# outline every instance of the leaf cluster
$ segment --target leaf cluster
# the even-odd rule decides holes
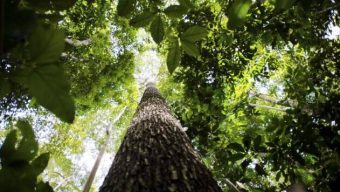
[[[49,153],[44,153],[37,156],[38,150],[38,144],[36,140],[31,126],[25,121],[18,121],[17,126],[21,133],[21,138],[22,139],[18,140],[17,130],[13,130],[8,133],[0,149],[0,158],[1,162],[0,177],[0,186],[3,191],[10,191],[27,192],[31,191],[42,192],[53,192],[52,188],[48,182],[38,181],[37,178],[44,170],[48,163],[49,157]]]

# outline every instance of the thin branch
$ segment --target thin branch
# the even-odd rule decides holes
[[[104,144],[101,149],[93,166],[89,176],[84,187],[83,192],[89,192],[96,174],[96,173],[98,169],[103,156],[107,146],[110,140],[111,134],[111,130],[110,132],[109,125],[106,130],[107,137]],[[125,106],[121,112],[116,116],[112,123],[113,126],[121,117],[124,113],[126,111],[127,107]]]
[[[103,156],[107,146],[110,140],[110,135],[107,135],[106,141],[105,142],[100,152],[97,157],[97,158],[88,178],[83,190],[83,192],[89,192],[91,187],[97,171]]]
[[[335,5],[322,10],[317,12],[318,14],[326,12],[335,8],[336,8],[340,7],[340,4],[335,4]]]
[[[75,40],[68,38],[67,39],[66,37],[65,42],[76,47],[81,46],[86,46],[91,44],[91,39],[79,40]]]
[[[286,107],[282,108],[275,107],[263,105],[253,103],[249,103],[249,106],[257,107],[262,108],[273,110],[281,111],[285,112],[286,110],[291,109],[290,107]]]
[[[227,181],[228,185],[229,185],[235,190],[233,191],[240,192],[240,190],[238,190],[236,186],[227,178],[224,179]]]
[[[271,103],[276,104],[280,101],[278,100],[274,99],[264,94],[258,93],[256,92],[251,90],[250,93],[250,95],[258,98]]]
[[[54,188],[55,191],[61,187],[65,184],[69,183],[71,178],[71,176],[67,178],[60,173],[55,171],[56,172],[52,172],[54,173],[61,177],[62,179],[62,181],[58,183],[59,184],[55,187]]]
[[[279,105],[283,107],[280,107],[280,108],[268,106],[256,104],[250,104],[250,106],[259,107],[276,110],[285,111],[289,109],[298,108],[299,106],[299,102],[296,100],[287,99],[288,105],[288,106],[283,105]],[[253,96],[264,101],[266,101],[274,104],[276,105],[281,101],[272,98],[267,95],[259,93],[258,93],[255,91],[252,90],[249,92],[250,96]],[[308,114],[310,115],[316,112],[309,106],[303,106],[301,107],[300,107],[303,112]]]

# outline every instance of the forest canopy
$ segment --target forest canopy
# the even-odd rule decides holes
[[[5,0],[1,2],[0,39],[0,163],[0,188],[6,191],[82,191],[94,161],[109,134],[110,138],[99,173],[90,191],[98,190],[120,145],[148,81],[155,82],[161,93],[182,125],[187,128],[186,134],[223,191],[296,191],[298,187],[305,191],[336,191],[340,181],[340,25],[340,3],[334,0],[149,0]]]

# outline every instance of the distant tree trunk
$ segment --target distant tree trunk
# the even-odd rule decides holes
[[[154,192],[159,191],[165,192],[170,191],[177,191],[184,192],[188,191],[197,192],[220,192],[221,190],[207,168],[193,149],[189,139],[183,130],[177,119],[173,115],[166,103],[154,85],[149,83],[145,91],[134,117],[122,143],[116,155],[112,165],[99,192],[123,192],[127,191],[136,192],[150,191]]]
[[[106,133],[107,134],[106,137],[107,137],[104,144],[101,149],[93,166],[89,176],[84,187],[83,192],[89,192],[90,190],[94,179],[100,164],[105,151],[108,144],[110,140],[111,134],[111,126],[109,126],[108,128],[107,126]],[[127,107],[124,107],[123,109],[116,117],[112,122],[112,125],[114,125],[121,117],[125,111]]]

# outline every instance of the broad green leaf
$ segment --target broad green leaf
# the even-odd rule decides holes
[[[238,143],[230,143],[227,147],[228,149],[232,149],[236,151],[240,151],[238,152],[244,151],[244,149],[242,145]]]
[[[262,140],[262,138],[259,134],[254,140],[254,150],[257,151],[258,151],[259,148]]]
[[[233,162],[241,159],[245,157],[245,154],[243,153],[234,153],[236,154],[232,154],[228,159],[229,161],[233,161]]]
[[[24,162],[18,162],[5,167],[0,171],[0,185],[1,191],[10,192],[35,192],[35,187],[37,179],[35,175],[33,173],[32,167],[29,166],[28,162],[22,161]]]
[[[179,37],[183,40],[185,40],[191,42],[195,42],[200,40],[206,37],[208,33],[206,29],[202,27],[198,26],[194,26],[189,28]]]
[[[40,104],[52,112],[58,117],[62,120],[72,124],[75,114],[75,109],[74,102],[72,98],[69,94],[69,85],[64,75],[63,71],[61,67],[56,65],[51,64],[49,65],[39,66],[32,71],[29,76],[27,82],[27,86],[31,95],[35,97]]]
[[[199,57],[200,55],[200,53],[198,49],[194,43],[189,41],[183,40],[181,38],[181,44],[184,51],[189,55],[195,57]]]
[[[174,71],[178,66],[180,62],[181,56],[181,51],[179,45],[178,39],[176,38],[170,42],[170,45],[168,49],[167,61],[167,65],[168,71],[172,74]]]
[[[275,180],[278,181],[279,181],[280,177],[281,179],[282,173],[280,172],[279,171],[276,175]]]
[[[1,165],[0,174],[0,189],[3,191],[16,191],[20,192],[37,191],[49,191],[53,191],[51,187],[48,188],[48,182],[45,186],[38,184],[37,186],[37,176],[46,168],[48,161],[49,157],[48,153],[43,154],[41,155],[30,163],[29,162],[34,158],[37,153],[38,147],[33,130],[29,123],[25,121],[18,121],[17,126],[21,132],[22,138],[16,150],[15,146],[17,145],[16,132],[15,130],[11,131],[7,136],[0,150]]]
[[[36,140],[35,141],[35,136],[32,128],[28,122],[26,121],[18,121],[17,126],[21,132],[22,136],[22,138],[19,144],[16,152],[15,159],[18,160],[22,161],[22,160],[26,161],[30,161],[31,160],[36,156],[38,149],[38,144]]]
[[[117,14],[120,16],[125,17],[129,16],[134,9],[135,7],[136,0],[120,0],[118,1],[117,10]]]
[[[248,136],[244,136],[242,140],[243,144],[247,150],[250,148],[251,144],[251,138]]]
[[[34,160],[32,161],[31,165],[33,168],[34,173],[37,175],[38,175],[43,172],[43,170],[47,167],[49,159],[49,153],[44,153],[42,154]]]
[[[42,64],[50,63],[54,62],[58,60],[65,46],[65,38],[64,34],[60,31],[49,25],[49,26],[42,25],[38,25],[38,26],[33,32],[29,40],[29,44],[28,46],[31,58],[31,62]]]
[[[16,130],[13,130],[9,133],[8,133],[1,147],[0,152],[1,165],[4,166],[10,164],[12,160],[11,160],[13,157],[14,152],[15,154],[15,145],[17,141],[17,135]]]
[[[252,161],[246,159],[241,163],[241,167],[244,169],[246,169],[251,162]]]
[[[53,192],[53,188],[50,186],[48,182],[44,183],[46,182],[39,182],[37,185],[37,187],[36,192]]]
[[[266,173],[262,166],[258,164],[256,164],[255,167],[255,171],[256,171],[258,175],[266,175]]]
[[[228,11],[228,17],[229,21],[228,22],[228,26],[230,29],[234,29],[243,24],[244,21],[246,20],[248,12],[252,3],[252,0],[236,0],[232,5]]]
[[[150,11],[146,11],[142,13],[143,14],[138,15],[132,19],[130,21],[130,25],[136,27],[142,27],[146,26],[154,19],[155,13],[149,12]]]
[[[161,16],[159,14],[153,21],[150,27],[151,35],[154,41],[158,44],[163,40],[164,36],[164,28]]]
[[[172,5],[168,7],[164,10],[164,12],[165,14],[170,17],[177,18],[182,18],[184,14],[186,14],[188,10],[188,8],[184,6],[180,5]]]

